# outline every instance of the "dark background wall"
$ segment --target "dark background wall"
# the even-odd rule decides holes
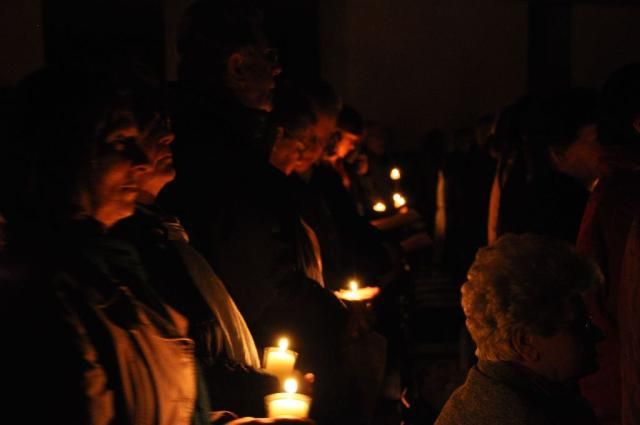
[[[395,141],[408,146],[433,127],[455,128],[471,124],[481,114],[495,111],[526,91],[577,84],[599,86],[610,72],[626,62],[640,61],[640,24],[640,6],[631,1],[581,1],[453,0],[265,0],[268,32],[281,51],[287,75],[322,74],[338,89],[346,101],[361,110],[366,117],[390,127]],[[177,58],[173,42],[180,16],[189,0],[3,0],[0,4],[0,46],[3,56],[0,72],[0,85],[8,86],[45,62],[64,61],[82,52],[111,48],[137,51],[170,80],[174,77]]]

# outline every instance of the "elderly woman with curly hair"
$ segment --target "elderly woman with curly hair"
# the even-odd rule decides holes
[[[462,286],[462,304],[466,318],[466,325],[477,347],[478,364],[470,370],[465,383],[453,393],[436,421],[436,425],[461,424],[536,424],[597,423],[590,407],[578,393],[575,384],[577,379],[596,370],[595,343],[601,336],[599,329],[595,328],[586,312],[580,293],[601,280],[601,273],[597,267],[565,243],[544,236],[508,234],[498,239],[493,245],[479,250],[468,274],[468,281]]]

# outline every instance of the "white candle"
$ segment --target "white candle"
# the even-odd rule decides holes
[[[393,195],[394,207],[396,208],[400,208],[406,205],[406,199],[399,193],[394,193]]]
[[[285,392],[272,394],[265,397],[265,401],[267,409],[267,416],[270,418],[283,417],[304,418],[308,417],[311,402],[311,398],[305,395],[296,393],[297,389],[297,381],[294,379],[287,379],[284,384]]]
[[[334,292],[338,298],[350,301],[364,301],[369,300],[377,296],[380,290],[378,287],[360,287],[359,282],[355,279],[351,279],[348,284],[349,290],[340,290]]]
[[[378,201],[380,202],[376,202],[373,207],[373,210],[377,212],[385,212],[386,210],[386,205],[382,202]]]
[[[397,168],[393,168],[390,173],[390,178],[393,180],[400,180],[401,176],[400,170]]]
[[[264,357],[264,367],[267,372],[278,377],[281,380],[283,380],[291,375],[293,371],[297,357],[297,353],[288,349],[289,342],[287,338],[281,338],[278,343],[279,347],[269,347],[265,348]]]

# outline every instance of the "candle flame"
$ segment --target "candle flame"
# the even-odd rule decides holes
[[[394,207],[396,208],[400,208],[406,204],[406,199],[399,193],[394,193],[393,195]]]
[[[289,345],[289,342],[287,338],[284,337],[279,339],[278,344],[280,350],[283,351],[287,350]]]
[[[386,211],[386,205],[382,202],[378,202],[373,206],[373,210],[377,212],[382,212]]]
[[[355,292],[358,290],[359,284],[357,280],[354,279],[349,282],[349,287],[351,291]]]
[[[393,180],[400,180],[401,176],[400,170],[397,168],[393,168],[390,173],[390,178]]]
[[[284,389],[286,393],[292,394],[297,392],[298,386],[297,380],[293,378],[289,378],[285,380],[284,385]]]

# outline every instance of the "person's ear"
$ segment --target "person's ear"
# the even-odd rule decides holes
[[[521,359],[527,362],[537,362],[540,358],[540,353],[535,344],[535,337],[530,332],[523,328],[518,328],[512,333],[511,340],[512,346]]]
[[[636,133],[640,135],[640,113],[636,114],[635,115],[633,119],[632,124],[632,125]]]
[[[241,85],[245,84],[246,80],[246,76],[245,67],[246,63],[244,55],[240,52],[235,52],[230,55],[227,61],[227,75],[231,82],[236,85]]]

